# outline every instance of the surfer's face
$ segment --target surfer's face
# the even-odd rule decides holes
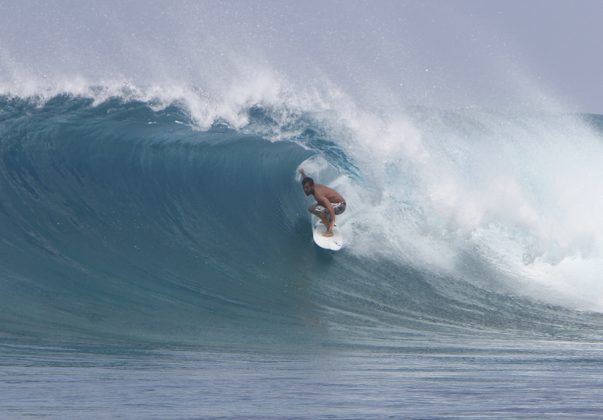
[[[308,196],[314,193],[314,186],[308,183],[303,186],[304,193]]]

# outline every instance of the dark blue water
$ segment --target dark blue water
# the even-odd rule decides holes
[[[228,348],[217,351],[207,349],[104,352],[100,349],[92,351],[3,346],[0,362],[3,417],[39,416],[55,418],[106,417],[148,418],[421,418],[470,416],[515,418],[520,417],[598,417],[603,409],[599,396],[603,388],[601,373],[602,349],[600,344],[556,342],[489,340],[485,342],[464,340],[456,343],[424,343],[421,347],[377,348],[324,348],[317,352],[303,347],[287,352],[266,350],[259,352]]]
[[[338,253],[323,252],[312,243],[306,199],[295,176],[299,164],[312,168],[318,158],[329,163],[329,169],[314,172],[326,181],[345,177],[347,191],[372,190],[392,183],[370,185],[371,174],[363,172],[363,162],[317,120],[301,114],[282,127],[272,110],[254,106],[248,110],[249,123],[238,130],[220,121],[200,129],[184,106],[176,104],[158,109],[146,102],[113,98],[97,103],[87,98],[60,95],[42,103],[18,97],[0,97],[0,371],[0,409],[9,416],[187,418],[212,416],[374,418],[390,416],[527,415],[582,415],[599,413],[602,315],[544,299],[508,281],[474,248],[458,247],[458,262],[452,273],[413,262],[389,235],[375,242],[368,225],[353,222],[366,216],[367,203],[350,196],[347,229],[348,246]],[[489,132],[466,115],[436,117],[461,131]],[[386,173],[395,181],[421,175],[401,161],[385,161]],[[276,141],[268,134],[276,128],[293,133]],[[408,234],[400,224],[389,229],[394,239]],[[456,243],[449,226],[442,226],[442,240]],[[386,202],[405,210],[410,202],[390,198]],[[404,218],[419,226],[421,218],[408,210]],[[601,118],[591,115],[588,122],[595,129]],[[414,116],[429,119],[429,111],[421,110]],[[434,231],[423,226],[426,237]],[[381,217],[376,203],[373,215]]]

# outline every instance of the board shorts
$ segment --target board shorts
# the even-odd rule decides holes
[[[346,203],[344,200],[343,202],[335,203],[331,203],[335,215],[339,215],[343,213],[345,211],[346,207]],[[317,215],[317,216],[322,213],[323,214],[329,219],[330,215],[329,210],[325,207],[321,205],[316,205],[314,209],[313,213]]]

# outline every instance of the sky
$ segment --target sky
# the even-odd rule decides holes
[[[190,1],[173,2],[151,1],[96,1],[52,0],[44,2],[0,0],[0,84],[6,86],[32,78],[40,80],[81,77],[96,83],[121,77],[136,82],[160,83],[175,80],[198,84],[211,84],[262,68],[270,68],[302,87],[324,78],[362,100],[392,102],[443,107],[503,107],[528,106],[603,114],[603,55],[598,44],[603,37],[603,1],[587,0],[482,1],[478,0],[368,1]]]

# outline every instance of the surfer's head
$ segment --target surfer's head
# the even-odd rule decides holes
[[[313,179],[309,177],[305,177],[302,181],[302,184],[304,192],[307,196],[310,195],[314,193],[314,183]]]

